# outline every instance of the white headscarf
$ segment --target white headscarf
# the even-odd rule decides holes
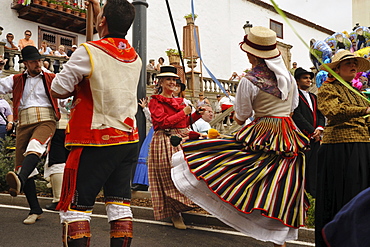
[[[291,89],[292,84],[294,85],[295,81],[294,77],[291,74],[287,69],[285,65],[281,55],[278,56],[278,57],[270,59],[264,59],[268,68],[272,71],[273,71],[277,79],[277,81],[278,87],[281,93],[282,99],[282,100],[286,100]]]

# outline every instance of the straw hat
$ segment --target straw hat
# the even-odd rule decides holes
[[[332,58],[332,62],[326,64],[329,68],[334,69],[338,66],[340,62],[345,61],[343,60],[351,59],[355,58],[357,60],[358,64],[357,72],[362,72],[366,71],[370,69],[370,62],[364,58],[363,57],[359,57],[347,50],[339,50]],[[320,65],[319,69],[327,71],[327,69],[322,65]]]
[[[280,51],[277,48],[276,33],[270,29],[261,26],[251,27],[249,34],[244,36],[244,41],[240,43],[240,48],[244,51],[253,55],[257,57],[265,59],[269,59],[274,58],[280,55]]]
[[[173,67],[175,66],[168,65],[166,66],[161,66],[160,69],[160,73],[155,76],[158,77],[175,77],[179,78],[179,75],[177,75],[177,68]]]

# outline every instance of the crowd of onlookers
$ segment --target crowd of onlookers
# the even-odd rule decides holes
[[[4,64],[3,69],[8,70],[10,66],[9,63],[10,56],[9,55],[9,51],[21,51],[24,47],[28,46],[32,46],[37,47],[35,42],[31,39],[32,33],[29,29],[24,32],[24,38],[20,39],[18,42],[14,41],[15,38],[13,33],[10,32],[6,34],[6,38],[1,41],[5,43],[4,59],[2,61]],[[72,45],[72,48],[67,51],[64,45],[60,45],[54,50],[50,47],[48,42],[45,40],[43,40],[39,48],[38,48],[41,55],[50,56],[55,56],[62,57],[68,59],[77,48],[77,45]],[[60,61],[58,60],[53,61],[54,64],[50,64],[50,59],[46,57],[43,62],[44,67],[49,70],[51,65],[53,65],[54,70],[52,71],[57,74],[60,70]],[[14,65],[14,57],[13,60]]]

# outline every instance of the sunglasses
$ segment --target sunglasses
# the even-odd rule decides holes
[[[27,36],[31,36],[31,34],[24,34]]]

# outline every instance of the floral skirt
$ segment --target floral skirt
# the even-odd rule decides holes
[[[296,228],[303,226],[308,206],[308,200],[304,192],[305,164],[303,151],[309,147],[309,139],[297,129],[290,117],[264,117],[255,120],[243,128],[234,136],[227,139],[213,139],[189,141],[182,145],[184,157],[188,167],[187,171],[180,167],[176,172],[176,166],[181,162],[181,158],[174,162],[175,169],[171,172],[173,179],[178,189],[187,196],[192,193],[191,186],[185,186],[186,182],[180,180],[184,179],[190,181],[188,175],[181,177],[178,173],[189,171],[196,180],[202,181],[209,191],[218,198],[218,202],[213,201],[208,209],[207,200],[211,203],[210,196],[205,194],[203,199],[201,194],[189,198],[198,204],[201,200],[200,206],[219,217],[225,213],[220,210],[234,210],[239,215],[262,215],[275,221],[283,227]],[[226,208],[215,209],[215,204],[227,204]],[[231,225],[237,229],[243,231],[243,227]],[[258,238],[266,241],[273,240]],[[280,240],[275,242],[281,244]]]

